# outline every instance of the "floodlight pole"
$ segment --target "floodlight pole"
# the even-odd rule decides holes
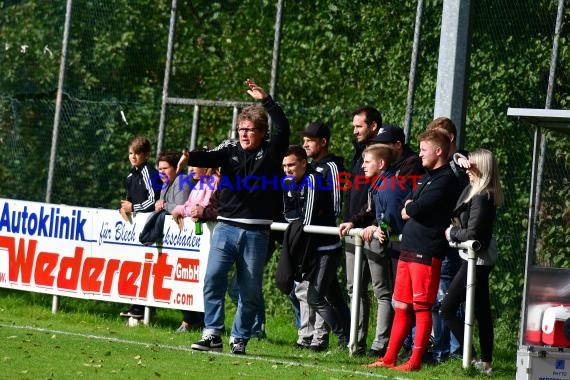
[[[65,69],[67,58],[69,35],[73,0],[67,0],[63,39],[58,82],[53,126],[48,173],[45,201],[47,203],[51,203],[51,199],[56,159],[57,148],[58,142],[59,128],[61,117],[62,99],[65,74]],[[52,301],[52,313],[57,313],[59,302],[58,296],[53,296]]]

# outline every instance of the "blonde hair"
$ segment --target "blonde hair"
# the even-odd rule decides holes
[[[468,196],[464,203],[466,203],[476,195],[486,192],[490,195],[492,193],[494,197],[494,203],[496,207],[502,205],[504,199],[499,174],[498,163],[494,155],[489,150],[483,149],[477,149],[469,154],[469,160],[477,170],[480,175],[475,178]]]
[[[435,147],[439,147],[442,151],[443,157],[447,158],[449,154],[451,143],[451,137],[448,131],[442,128],[438,127],[424,131],[418,138],[420,142],[424,141],[432,143]]]
[[[374,144],[369,146],[363,151],[362,156],[364,159],[365,154],[371,154],[375,160],[381,160],[385,161],[386,168],[390,166],[395,162],[396,153],[395,155],[395,150],[392,146],[380,143]]]

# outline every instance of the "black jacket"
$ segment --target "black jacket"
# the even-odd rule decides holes
[[[290,294],[294,286],[294,281],[299,281],[311,279],[316,267],[316,255],[312,254],[312,244],[311,240],[314,235],[308,234],[303,231],[304,224],[299,220],[290,223],[285,231],[281,254],[278,263],[276,273],[276,281],[278,289],[285,294]]]
[[[346,201],[346,206],[344,220],[345,222],[349,221],[351,217],[359,212],[366,205],[368,196],[368,191],[370,187],[370,183],[363,184],[359,184],[357,189],[355,185],[355,177],[360,176],[364,176],[364,172],[362,168],[362,153],[366,146],[366,144],[357,143],[356,141],[353,141],[355,152],[352,160],[351,175],[350,179],[352,183],[350,190],[348,190],[348,195]]]
[[[336,220],[333,209],[333,204],[330,191],[319,187],[319,182],[323,182],[321,176],[309,166],[303,178],[296,182],[288,179],[283,182],[283,194],[284,216],[287,222],[299,221],[305,225],[336,226]],[[313,244],[316,248],[338,244],[340,240],[338,236],[317,234],[313,238]]]
[[[334,216],[339,218],[342,208],[342,193],[340,189],[339,177],[339,173],[344,172],[344,167],[343,158],[340,157],[333,154],[329,154],[320,160],[311,162],[311,167],[321,174],[323,182],[323,188],[331,191],[333,204]]]
[[[471,187],[469,184],[463,191],[458,200],[452,215],[455,222],[450,231],[450,236],[453,242],[463,242],[469,240],[476,240],[481,243],[482,249],[486,249],[489,245],[492,236],[494,223],[496,216],[496,210],[493,193],[489,192],[478,194],[465,203],[465,200],[469,194]]]
[[[395,175],[403,176],[407,177],[406,183],[410,189],[414,189],[415,183],[419,177],[415,179],[409,176],[422,176],[426,172],[422,164],[421,158],[413,151],[409,147],[407,144],[404,147],[402,154],[399,159],[395,162],[393,166],[396,171]]]
[[[263,105],[273,122],[272,135],[270,139],[263,142],[261,146],[251,151],[245,151],[237,141],[227,141],[216,150],[207,152],[190,152],[189,165],[200,167],[221,167],[221,179],[218,186],[219,198],[218,219],[247,228],[255,229],[268,228],[274,217],[274,204],[281,201],[280,192],[281,166],[283,157],[288,147],[290,131],[288,120],[280,107],[274,101],[270,96],[263,101]]]
[[[409,261],[415,261],[427,263],[431,263],[431,258],[436,257],[442,260],[445,255],[448,244],[445,234],[445,229],[449,226],[451,214],[460,193],[459,182],[447,163],[441,167],[426,173],[418,182],[417,187],[408,198],[413,200],[405,208],[410,218],[406,223],[402,232],[401,251],[412,251],[416,255],[415,259],[401,255],[400,258]]]
[[[132,203],[134,212],[149,212],[154,211],[155,207],[154,204],[159,198],[163,184],[155,168],[147,162],[139,168],[132,168],[126,179],[127,200]]]
[[[153,212],[147,219],[143,228],[143,229],[139,235],[139,239],[140,243],[144,245],[149,246],[153,244],[162,240],[163,236],[164,224],[167,213],[165,210],[162,210],[157,212]]]

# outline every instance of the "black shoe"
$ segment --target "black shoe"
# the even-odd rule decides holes
[[[230,349],[232,354],[239,355],[245,355],[246,353],[246,344],[244,340],[239,338],[235,338],[233,342],[230,343]]]
[[[382,349],[378,350],[374,349],[370,349],[367,353],[366,356],[370,357],[374,357],[379,358],[384,356],[386,351],[386,349]]]
[[[294,348],[301,349],[308,349],[310,348],[310,344],[307,344],[295,342],[293,345]]]
[[[327,345],[311,345],[309,346],[310,350],[311,350],[315,352],[320,352],[325,351],[329,348],[328,347]]]
[[[201,351],[211,351],[222,352],[223,345],[221,337],[213,334],[204,334],[201,340],[191,345],[191,349]]]

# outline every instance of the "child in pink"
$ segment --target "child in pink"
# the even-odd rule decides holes
[[[219,174],[217,169],[192,167],[191,169],[194,174],[193,179],[197,181],[193,189],[192,189],[186,202],[182,205],[176,206],[172,213],[173,218],[178,222],[185,217],[191,217],[194,222],[202,218],[204,210],[208,205],[211,197],[217,186],[220,180]]]

